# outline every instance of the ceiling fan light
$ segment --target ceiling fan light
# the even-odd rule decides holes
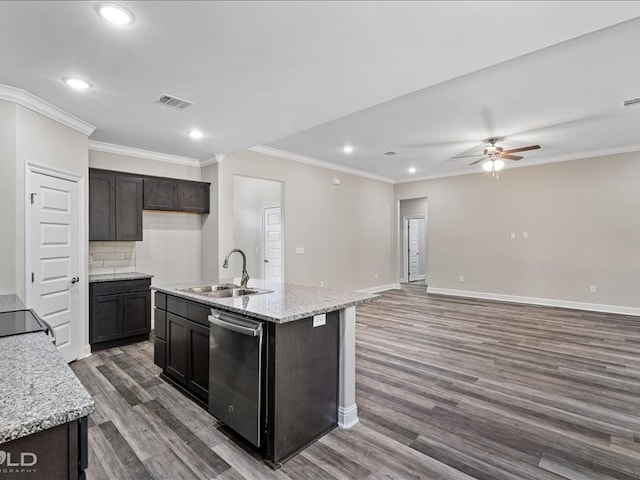
[[[483,169],[488,172],[491,172],[492,170],[492,161],[490,160],[488,160],[482,164]]]
[[[497,171],[498,171],[504,168],[505,162],[502,160],[498,159],[494,161],[494,170]]]

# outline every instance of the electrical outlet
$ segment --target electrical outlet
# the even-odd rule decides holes
[[[464,276],[460,275],[462,276],[459,276],[459,282],[464,282]]]
[[[324,281],[320,281],[320,286],[323,287],[324,287]]]
[[[513,239],[517,238],[516,237],[516,233],[515,232],[511,232],[510,234],[510,238]]]
[[[304,247],[296,247],[296,254],[298,255],[302,255],[306,252],[305,251]]]
[[[523,232],[522,237],[524,239],[528,239],[528,234],[527,232]]]
[[[595,285],[591,285],[590,288],[590,292],[592,293],[596,293],[597,291],[597,287]]]
[[[318,315],[313,316],[313,327],[317,327],[322,326],[326,324],[326,314],[322,314]]]
[[[91,265],[93,264],[93,255],[89,255],[88,260],[88,264]]]
[[[378,273],[374,273],[374,279],[378,279]]]

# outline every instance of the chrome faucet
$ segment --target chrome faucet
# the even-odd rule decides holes
[[[227,269],[229,265],[228,262],[230,255],[236,252],[241,254],[243,261],[241,281],[241,287],[246,288],[249,280],[249,276],[247,272],[246,267],[247,262],[245,253],[239,249],[232,249],[227,253],[224,261],[222,267]]]

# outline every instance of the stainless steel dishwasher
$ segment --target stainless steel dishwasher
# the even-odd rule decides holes
[[[209,388],[209,412],[255,446],[260,448],[261,438],[260,423],[261,408],[263,331],[262,323],[242,316],[219,310],[212,309],[209,317],[210,327]]]

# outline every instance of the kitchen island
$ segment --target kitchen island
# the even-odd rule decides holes
[[[2,337],[0,341],[0,384],[2,388],[0,395],[0,448],[4,453],[0,468],[0,477],[6,474],[8,478],[57,479],[84,478],[84,470],[87,465],[87,416],[94,410],[94,401],[44,332],[35,332]],[[0,295],[0,313],[25,309],[22,301],[15,295]]]
[[[264,336],[264,351],[258,364],[264,366],[264,373],[260,379],[260,414],[258,435],[251,442],[265,457],[270,465],[276,467],[336,426],[349,428],[358,422],[355,392],[355,305],[376,300],[376,295],[297,285],[251,281],[248,288],[267,290],[263,293],[225,298],[217,298],[188,290],[193,287],[214,283],[204,282],[150,287],[156,291],[155,361],[163,370],[164,377],[211,411],[218,394],[209,391],[209,378],[217,385],[216,374],[228,365],[227,356],[218,355],[221,346],[213,335],[217,316],[234,318],[239,322],[254,323]],[[224,415],[215,415],[245,438],[249,438]],[[238,368],[238,377],[254,372]],[[227,376],[227,384],[240,380]],[[229,403],[229,412],[240,407]],[[236,349],[242,351],[246,345],[238,343]]]

